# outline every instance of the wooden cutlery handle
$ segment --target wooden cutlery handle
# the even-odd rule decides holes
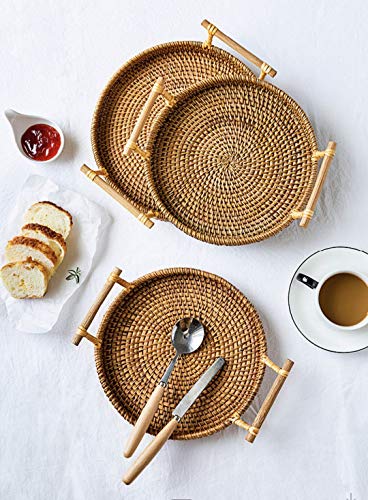
[[[203,43],[204,47],[210,47],[214,36],[226,44],[261,70],[259,77],[259,80],[263,80],[267,74],[273,77],[277,74],[276,70],[272,68],[272,67],[242,46],[228,36],[207,20],[203,20],[201,24],[208,32],[208,38],[206,42]]]
[[[128,485],[132,483],[136,478],[146,467],[152,460],[159,451],[170,437],[178,425],[178,421],[175,416],[156,436],[143,451],[131,467],[127,471],[123,478],[123,482]]]
[[[165,388],[163,385],[159,384],[155,389],[149,399],[142,411],[134,427],[126,445],[124,452],[124,456],[128,458],[132,456],[138,446],[149,426],[158,407],[160,401],[163,395]]]

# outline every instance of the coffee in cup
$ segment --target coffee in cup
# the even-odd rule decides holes
[[[297,274],[297,280],[305,284],[312,289],[316,289],[316,303],[317,307],[325,319],[339,328],[353,330],[361,327],[368,323],[368,289],[367,280],[364,276],[354,272],[348,271],[342,271],[326,276],[319,282],[306,275],[302,274]]]

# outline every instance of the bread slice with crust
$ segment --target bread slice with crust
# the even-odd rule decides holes
[[[34,223],[40,224],[48,227],[54,231],[62,235],[65,240],[70,232],[73,222],[71,214],[57,205],[49,201],[42,201],[34,204],[27,210],[24,219],[25,224]]]
[[[39,298],[43,297],[47,290],[48,282],[48,271],[43,265],[38,262],[32,261],[32,259],[27,259],[29,260],[18,262],[14,262],[7,264],[1,268],[0,273],[3,283],[11,295],[16,299],[33,298]]]
[[[48,227],[35,223],[29,223],[22,227],[21,232],[23,236],[30,238],[36,239],[48,245],[55,253],[58,259],[56,267],[60,265],[64,258],[67,249],[65,241],[61,234],[54,231]]]
[[[30,258],[35,261],[38,262],[44,266],[48,272],[50,277],[54,273],[55,267],[57,264],[57,257],[54,251],[50,247],[50,246],[36,239],[20,236],[18,236],[9,241],[5,249],[5,256],[8,262],[15,262],[28,260]]]

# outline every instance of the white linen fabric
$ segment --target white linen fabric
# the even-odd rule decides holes
[[[329,0],[292,1],[208,0],[166,0],[86,1],[21,0],[2,3],[0,21],[0,110],[10,107],[21,112],[48,117],[61,125],[66,137],[65,150],[58,160],[46,165],[34,165],[18,153],[6,118],[0,119],[1,166],[0,199],[1,225],[6,224],[21,186],[31,173],[46,176],[63,188],[77,191],[103,206],[114,216],[111,228],[102,238],[94,260],[93,271],[64,307],[55,326],[48,334],[36,335],[17,332],[7,318],[5,305],[0,305],[0,500],[168,500],[176,498],[198,500],[344,500],[368,498],[367,445],[367,410],[368,350],[352,354],[335,354],[318,349],[300,336],[289,315],[287,300],[288,284],[299,263],[316,250],[335,245],[347,245],[368,251],[367,218],[368,159],[366,118],[368,113],[367,71],[368,3],[362,0],[348,3]],[[106,81],[128,58],[155,44],[182,39],[203,40],[207,36],[199,24],[205,17],[278,70],[274,83],[297,100],[311,119],[322,150],[330,137],[339,145],[312,223],[305,231],[296,222],[274,238],[249,246],[229,248],[208,245],[187,237],[170,224],[161,222],[149,231],[79,172],[82,162],[94,168],[89,132],[94,106]],[[269,356],[280,365],[287,356],[296,362],[293,370],[253,446],[244,441],[244,431],[234,426],[208,438],[187,442],[170,441],[137,481],[128,487],[119,481],[128,464],[122,457],[123,446],[131,429],[106,399],[96,374],[92,345],[84,340],[77,349],[70,341],[76,328],[110,272],[115,265],[123,268],[123,278],[130,280],[156,269],[175,266],[195,267],[219,274],[237,286],[253,303],[261,315],[266,330]],[[244,418],[250,421],[263,400],[275,376],[267,370],[262,388]],[[95,332],[108,300],[90,328]],[[150,441],[147,435],[141,446]]]

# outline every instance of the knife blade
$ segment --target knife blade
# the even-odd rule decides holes
[[[187,411],[193,404],[207,386],[215,376],[225,363],[225,358],[219,357],[202,375],[199,379],[182,399],[173,411],[172,413],[176,418],[181,419]]]

